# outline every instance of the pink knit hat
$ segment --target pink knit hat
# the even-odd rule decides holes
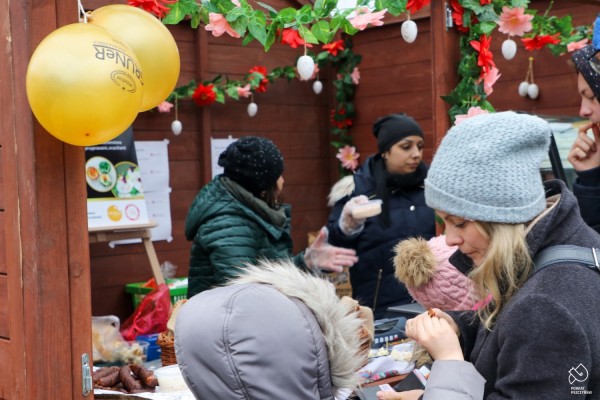
[[[396,254],[394,261],[396,278],[405,285],[414,299],[425,308],[438,308],[444,310],[471,310],[478,300],[471,280],[449,263],[448,259],[458,248],[454,246],[447,246],[445,242],[445,236],[438,236],[427,241],[423,239],[413,238],[401,241],[393,248]]]

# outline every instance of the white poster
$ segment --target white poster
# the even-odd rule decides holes
[[[228,145],[236,141],[238,139],[233,139],[231,135],[225,139],[219,139],[211,138],[211,155],[212,175],[213,179],[216,175],[223,173],[223,168],[218,165],[218,160],[221,153],[226,149]]]
[[[145,192],[158,191],[163,191],[169,188],[169,180],[168,139],[161,141],[135,141],[135,147],[137,156],[138,164],[140,168],[143,185]]]

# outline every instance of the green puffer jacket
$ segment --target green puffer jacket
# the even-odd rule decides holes
[[[255,263],[258,258],[275,259],[291,258],[299,268],[307,270],[303,252],[292,258],[292,246],[290,218],[290,205],[285,205],[279,210],[270,209],[266,203],[255,197],[239,185],[223,176],[217,176],[200,191],[192,203],[185,222],[185,237],[192,242],[188,281],[188,298],[210,288],[222,285],[230,279],[237,276],[246,263]]]

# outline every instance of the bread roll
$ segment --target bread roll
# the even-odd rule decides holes
[[[355,207],[352,211],[353,218],[358,219],[364,219],[375,216],[380,214],[382,210],[381,206],[382,202],[376,200],[360,206]]]

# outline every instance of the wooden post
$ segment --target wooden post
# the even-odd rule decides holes
[[[460,58],[459,40],[457,30],[454,28],[447,27],[446,18],[449,6],[446,1],[431,1],[431,16],[430,21],[431,25],[432,67],[432,97],[434,145],[434,154],[440,141],[451,126],[451,123],[448,115],[449,105],[439,96],[448,95],[456,85],[457,81],[457,68]],[[436,224],[437,235],[444,233],[444,226]]]

